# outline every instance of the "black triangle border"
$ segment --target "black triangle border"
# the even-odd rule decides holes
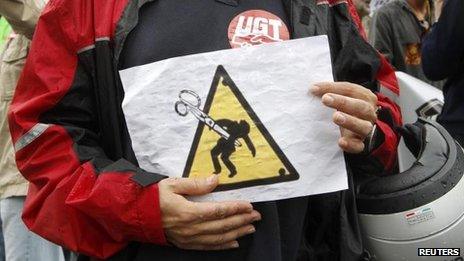
[[[213,192],[224,191],[248,187],[278,183],[297,180],[299,179],[299,174],[282,151],[259,118],[233,81],[223,66],[219,65],[215,73],[212,84],[205,103],[203,111],[208,114],[210,110],[221,76],[224,80],[225,84],[227,84],[246,111],[254,123],[278,157],[290,173],[288,175],[241,182],[230,184],[220,184]],[[197,151],[201,137],[205,124],[201,122],[199,122],[183,174],[183,177],[188,177],[192,166],[196,151]]]

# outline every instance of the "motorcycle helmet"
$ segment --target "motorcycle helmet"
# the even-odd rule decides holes
[[[433,121],[420,118],[416,123],[402,130],[409,130],[407,135],[403,135],[406,144],[411,151],[416,156],[416,160],[410,168],[396,175],[382,176],[357,177],[355,182],[356,186],[358,214],[365,248],[365,260],[391,261],[404,260],[463,260],[464,242],[464,153],[461,147],[442,126]],[[460,256],[421,256],[419,251],[424,248],[460,248]]]

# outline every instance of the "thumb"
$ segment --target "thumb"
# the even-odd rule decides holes
[[[203,195],[211,192],[217,187],[218,183],[218,175],[212,175],[207,178],[186,178],[176,179],[175,183],[171,186],[173,192],[177,194],[188,195]]]

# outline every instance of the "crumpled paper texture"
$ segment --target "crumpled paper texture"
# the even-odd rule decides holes
[[[193,116],[180,117],[174,110],[174,105],[181,90],[188,89],[198,94],[202,101],[201,110],[210,88],[218,65],[222,65],[291,163],[300,175],[298,180],[267,185],[256,186],[212,193],[193,200],[244,200],[255,202],[277,200],[331,192],[347,189],[347,176],[343,154],[336,143],[340,135],[339,128],[331,122],[333,110],[323,106],[320,99],[309,94],[309,88],[313,83],[333,80],[329,46],[326,35],[246,48],[232,49],[173,58],[120,71],[125,93],[123,108],[136,157],[141,167],[148,171],[175,177],[182,176],[199,121]]]

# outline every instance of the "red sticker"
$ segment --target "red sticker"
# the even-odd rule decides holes
[[[262,10],[250,10],[237,15],[231,22],[228,29],[228,36],[232,48],[236,48],[246,46],[252,46],[266,43],[279,42],[290,39],[289,30],[281,18],[269,12]]]

